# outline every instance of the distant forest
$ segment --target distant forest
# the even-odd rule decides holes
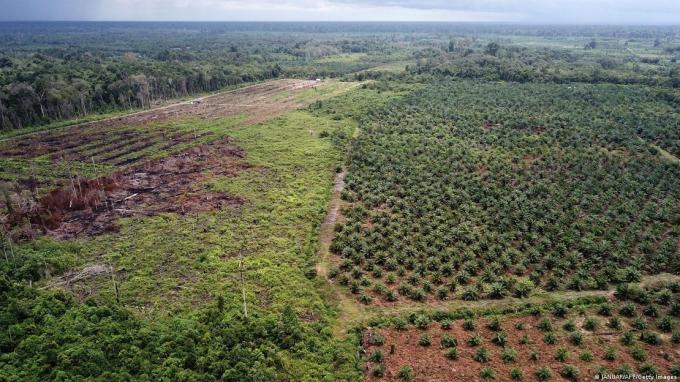
[[[411,60],[417,64],[410,67],[411,73],[516,81],[643,83],[668,87],[680,87],[678,27],[613,27],[521,26],[510,24],[380,23],[93,23],[80,22],[36,23],[0,23],[0,130],[8,130],[83,117],[94,112],[111,112],[123,109],[146,108],[163,100],[222,89],[277,77],[337,77],[359,72],[358,80],[377,75],[360,71],[391,61]],[[559,41],[567,39],[583,42],[583,53],[561,48],[531,48],[516,45],[514,40],[533,37]],[[625,52],[628,45],[652,40],[662,56],[647,57]],[[617,54],[591,55],[587,50],[618,47]],[[324,60],[344,54],[364,54],[361,60]]]

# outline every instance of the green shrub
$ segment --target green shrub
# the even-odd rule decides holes
[[[445,319],[441,321],[441,328],[444,330],[449,330],[451,329],[453,325],[453,321],[452,321],[449,319]]]
[[[490,330],[497,332],[501,330],[501,326],[500,321],[497,317],[493,317],[489,322],[487,326]]]
[[[598,320],[592,317],[588,317],[584,322],[584,329],[588,330],[589,331],[594,331],[598,328],[599,324]]]
[[[503,331],[495,333],[492,339],[492,343],[499,346],[504,347],[507,343],[507,333]]]
[[[385,369],[383,365],[382,364],[378,364],[373,367],[372,372],[373,376],[378,377],[383,377],[384,375]]]
[[[593,354],[589,351],[585,351],[581,353],[579,358],[583,361],[585,362],[589,362],[593,360]]]
[[[483,380],[494,380],[496,377],[495,371],[493,369],[486,367],[480,371],[480,375]]]
[[[658,375],[659,375],[659,370],[653,365],[649,363],[645,363],[641,365],[639,369],[639,373],[644,376],[650,376],[654,377]]]
[[[674,324],[672,317],[667,316],[662,317],[657,324],[657,327],[661,330],[668,333],[672,332]]]
[[[630,331],[629,331],[622,333],[621,341],[624,345],[629,346],[635,343],[634,333]]]
[[[532,350],[529,356],[530,360],[534,361],[538,361],[540,357],[538,352],[534,350]]]
[[[649,317],[658,317],[659,313],[659,309],[658,308],[655,304],[651,304],[646,306],[643,308],[643,314]]]
[[[619,313],[624,316],[627,317],[633,317],[635,314],[635,305],[631,303],[626,303],[619,309]]]
[[[546,367],[540,367],[536,372],[536,376],[539,381],[546,381],[552,378],[552,374],[550,370]]]
[[[426,330],[429,326],[431,322],[429,317],[425,315],[420,315],[418,316],[417,316],[414,322],[415,326],[419,329],[422,330]]]
[[[412,300],[421,302],[425,300],[427,296],[426,292],[422,289],[418,288],[414,288],[416,289],[413,289],[409,295],[409,296]]]
[[[675,377],[680,377],[680,365],[673,365],[670,369],[670,375],[674,376]]]
[[[635,374],[632,368],[628,365],[622,365],[616,370],[616,374],[618,374],[624,377],[629,377]]]
[[[569,337],[569,342],[575,346],[577,346],[581,345],[583,341],[583,337],[581,333],[577,332],[573,332]]]
[[[503,362],[508,363],[515,362],[517,358],[517,351],[509,347],[504,349],[503,350],[501,354],[501,358]]]
[[[408,322],[402,318],[398,317],[397,317],[393,319],[392,320],[392,326],[397,330],[405,330],[408,326]]]
[[[489,361],[490,359],[490,355],[487,349],[483,347],[479,347],[481,348],[478,348],[473,357],[474,360],[481,363],[485,363]]]
[[[638,346],[635,346],[631,351],[631,356],[636,360],[642,362],[646,360],[647,359],[647,355],[646,351],[642,348]]]
[[[364,293],[361,293],[359,300],[362,304],[367,305],[371,304],[373,300],[371,297]]]
[[[530,344],[531,342],[531,341],[527,334],[525,334],[520,338],[519,343],[523,345]]]
[[[680,331],[675,331],[677,332],[673,332],[672,337],[672,342],[675,344],[680,344]]]
[[[546,344],[550,344],[551,345],[556,343],[557,342],[557,338],[555,334],[551,332],[544,335],[543,340]]]
[[[619,330],[621,329],[621,322],[619,318],[617,317],[611,317],[609,320],[607,325],[612,329]]]
[[[467,341],[467,344],[472,347],[478,346],[480,345],[482,341],[481,337],[477,334],[473,334]]]
[[[369,341],[370,344],[374,346],[382,346],[384,343],[384,338],[381,334],[377,333],[373,333],[370,338]]]
[[[565,365],[560,371],[560,375],[566,379],[573,381],[577,380],[579,375],[579,370],[575,366],[569,365]]]
[[[431,345],[431,339],[429,335],[429,334],[426,333],[421,335],[419,341],[419,345],[422,346],[427,347]]]
[[[380,363],[382,362],[384,358],[382,353],[380,350],[376,350],[370,355],[369,360],[372,362],[376,363]]]
[[[528,297],[531,293],[531,292],[534,287],[533,283],[530,281],[522,281],[524,282],[519,282],[515,287],[514,293],[515,297],[520,298],[524,298]]]
[[[573,320],[568,320],[568,321],[564,323],[563,328],[565,331],[572,332],[576,330],[576,326]]]
[[[599,314],[603,316],[610,316],[612,312],[612,308],[611,304],[607,303],[604,303],[600,305],[598,309],[598,314]]]
[[[462,328],[467,331],[472,331],[476,329],[476,323],[471,319],[466,319],[463,323]]]
[[[454,360],[458,359],[459,355],[459,353],[457,347],[451,347],[450,349],[449,347],[446,353],[446,357],[449,359]]]
[[[606,360],[610,361],[614,361],[616,358],[616,351],[614,348],[610,347],[605,351],[603,358]]]
[[[462,299],[466,301],[475,301],[479,300],[479,292],[477,288],[473,286],[474,287],[469,287],[465,289],[462,295]]]
[[[549,332],[553,330],[552,324],[550,320],[548,318],[544,318],[540,320],[537,326],[539,330],[543,331],[544,332]]]
[[[559,348],[556,350],[555,357],[554,355],[555,360],[562,362],[564,362],[567,360],[568,356],[568,352],[566,348]]]
[[[668,306],[671,302],[673,296],[671,291],[665,288],[656,293],[655,300],[658,304],[665,306]]]
[[[510,378],[514,381],[522,381],[524,377],[523,373],[520,369],[514,368],[510,371]]]
[[[411,366],[404,366],[399,369],[399,370],[397,374],[397,378],[401,381],[411,381],[413,378],[413,370]]]
[[[556,304],[555,304],[553,308],[553,313],[556,317],[560,317],[561,318],[565,317],[568,312],[568,308],[562,304],[560,303]]]
[[[643,319],[639,317],[638,317],[634,319],[631,324],[635,329],[639,330],[643,330],[647,329],[648,326],[646,321]]]
[[[445,348],[449,348],[456,347],[458,344],[457,339],[447,334],[444,334],[441,339],[441,346]]]
[[[640,335],[640,340],[648,344],[653,345],[657,345],[660,343],[660,339],[656,333],[650,332],[642,332]]]

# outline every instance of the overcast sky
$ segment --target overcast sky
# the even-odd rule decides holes
[[[107,20],[236,21],[489,21],[535,23],[620,24],[680,24],[680,0],[277,0],[65,0],[0,0],[0,20]]]

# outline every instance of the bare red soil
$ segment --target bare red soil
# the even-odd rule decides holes
[[[680,352],[677,345],[673,345],[669,338],[665,338],[661,344],[654,346],[639,341],[636,332],[636,344],[647,351],[647,360],[643,363],[631,357],[631,347],[624,346],[620,340],[622,331],[631,329],[624,323],[624,330],[613,330],[604,326],[604,321],[600,316],[601,328],[592,333],[580,328],[579,319],[575,318],[584,342],[576,347],[569,342],[569,333],[560,328],[566,320],[553,320],[557,344],[547,345],[543,340],[544,333],[537,329],[538,317],[523,317],[501,318],[502,329],[508,334],[508,346],[518,351],[516,362],[506,363],[500,358],[503,348],[492,343],[494,332],[486,327],[487,319],[478,319],[476,331],[464,331],[461,321],[455,321],[450,330],[444,330],[435,321],[425,332],[412,327],[402,331],[391,328],[366,330],[363,337],[363,343],[367,356],[379,349],[384,356],[385,377],[376,377],[371,373],[375,363],[367,362],[365,373],[365,381],[398,381],[397,373],[404,366],[411,366],[413,370],[413,381],[443,382],[458,381],[482,381],[480,373],[483,368],[488,367],[494,370],[496,375],[495,381],[511,381],[510,372],[514,367],[523,371],[525,381],[536,381],[536,370],[541,367],[550,368],[552,375],[551,381],[567,381],[559,373],[565,365],[573,365],[581,371],[578,381],[592,381],[600,365],[613,374],[621,365],[628,365],[637,373],[641,364],[646,362],[655,366],[662,375],[670,375],[669,369],[680,362]],[[451,360],[446,357],[446,350],[439,344],[444,333],[457,339],[459,356],[457,360]],[[478,348],[484,346],[488,351],[491,359],[485,363],[478,362],[473,358]],[[382,335],[385,340],[383,346],[371,346],[368,339],[376,333]],[[469,346],[465,341],[477,332],[482,338],[481,346]],[[568,356],[564,363],[554,359],[558,348],[567,348]],[[432,345],[426,347],[418,344],[422,333],[429,333]],[[609,347],[616,349],[616,359],[612,361],[604,360],[604,354]],[[581,361],[580,356],[585,350],[592,353],[592,361]],[[530,344],[521,344],[520,340],[526,333]],[[535,351],[540,357],[537,361],[530,359],[530,354]],[[515,329],[515,325],[520,322],[524,324],[524,330]]]

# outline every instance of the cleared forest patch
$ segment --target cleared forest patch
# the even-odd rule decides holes
[[[19,233],[26,238],[34,237],[39,231],[60,239],[68,239],[84,235],[89,236],[117,230],[117,220],[122,217],[154,215],[165,212],[184,214],[217,210],[229,207],[239,207],[246,200],[223,193],[210,191],[202,182],[217,176],[235,176],[239,171],[251,167],[243,161],[246,152],[230,143],[229,138],[198,146],[181,153],[135,166],[95,179],[77,179],[66,186],[55,189],[37,200],[24,201],[15,195],[14,206],[5,223],[10,226],[23,226]]]
[[[69,159],[81,159],[85,149],[95,146],[101,149],[115,145],[122,140],[130,139],[143,140],[159,144],[185,141],[188,137],[173,135],[173,130],[159,132],[157,124],[164,121],[183,119],[208,120],[244,115],[241,124],[250,124],[265,121],[276,115],[304,106],[304,103],[293,97],[295,92],[319,86],[322,82],[306,80],[276,80],[240,89],[129,115],[78,125],[57,130],[42,132],[7,140],[0,143],[0,158],[34,158],[46,155],[56,161],[67,155]],[[291,96],[277,99],[276,95],[285,92]]]
[[[233,144],[230,138],[234,130],[261,122],[356,86],[356,84],[302,80],[275,80],[207,97],[120,117],[27,135],[0,142],[0,183],[3,195],[1,224],[13,231],[14,238],[31,239],[42,232],[61,239],[94,235],[117,230],[117,220],[121,217],[153,215],[163,212],[184,214],[239,206],[244,200],[201,188],[200,183],[215,176],[232,175],[249,166],[242,160],[246,153]]]

